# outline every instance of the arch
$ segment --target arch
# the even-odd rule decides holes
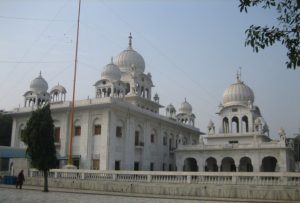
[[[164,132],[163,141],[163,145],[166,146],[168,141],[166,140],[168,140],[168,136],[167,132]]]
[[[75,119],[74,123],[73,132],[73,136],[80,136],[81,134],[81,124],[80,119]]]
[[[22,123],[19,125],[18,135],[18,139],[17,137],[18,142],[17,142],[19,146],[17,147],[23,148],[27,147],[26,146],[24,142],[22,141],[21,136],[26,126],[26,124]]]
[[[157,143],[157,130],[156,129],[152,129],[150,136],[150,143]]]
[[[276,171],[277,159],[275,157],[271,156],[268,156],[263,158],[261,168],[261,172],[274,172]]]
[[[242,119],[242,128],[244,132],[249,132],[249,124],[248,117],[247,116],[243,116]]]
[[[223,118],[223,123],[222,121],[223,125],[223,132],[225,133],[229,133],[229,121],[227,117]]]
[[[251,160],[249,157],[242,157],[240,160],[239,167],[239,171],[242,172],[253,172],[253,168]]]
[[[186,158],[184,161],[183,171],[198,171],[198,167],[197,162],[195,158]]]
[[[92,129],[93,135],[101,135],[101,122],[99,118],[97,116],[93,121],[93,131]]]
[[[94,125],[99,124],[101,124],[100,120],[97,116],[95,119],[94,117],[93,123]]]
[[[112,91],[110,86],[107,90],[107,97],[111,96]]]
[[[145,93],[144,97],[147,98],[151,98],[149,89],[147,88],[145,88]]]
[[[224,172],[234,172],[236,171],[236,167],[235,164],[234,159],[230,157],[226,157],[222,160],[221,165],[221,171]]]
[[[216,172],[218,171],[217,160],[215,158],[211,157],[210,157],[206,159],[205,164],[205,171],[212,172]]]
[[[144,97],[144,93],[145,95],[144,91],[144,87],[142,86],[141,85],[140,96]]]
[[[136,128],[135,133],[135,146],[142,146],[144,145],[143,130],[141,126],[139,124]]]
[[[125,92],[126,96],[130,91],[130,84],[128,83],[126,83],[126,87]]]
[[[238,117],[234,116],[236,117],[233,117],[231,121],[231,125],[232,133],[239,133],[239,122]]]

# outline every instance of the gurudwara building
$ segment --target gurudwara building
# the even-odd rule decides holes
[[[152,77],[150,73],[145,74],[145,63],[143,57],[132,48],[132,36],[130,34],[128,48],[123,51],[115,57],[103,68],[100,79],[94,83],[95,94],[93,98],[75,101],[74,127],[72,141],[73,164],[82,169],[109,170],[132,170],[209,171],[293,171],[292,143],[288,143],[284,131],[280,130],[280,141],[270,139],[268,132],[268,127],[262,116],[258,107],[254,105],[254,93],[238,76],[237,81],[225,90],[218,112],[222,125],[218,133],[213,122],[209,123],[207,136],[194,126],[195,116],[192,111],[192,106],[185,100],[177,111],[171,103],[165,109],[165,115],[159,114],[159,109],[163,107],[159,102],[158,94],[152,95]],[[57,167],[61,168],[66,164],[69,150],[70,134],[69,129],[70,124],[71,102],[66,100],[66,89],[59,84],[48,91],[48,84],[41,74],[31,81],[29,89],[24,95],[24,106],[11,112],[13,119],[13,125],[11,146],[25,148],[20,136],[32,111],[46,102],[50,102],[52,115],[55,127],[54,134],[58,160]]]
[[[263,117],[258,106],[254,106],[254,94],[251,88],[246,85],[240,78],[238,73],[236,82],[228,87],[223,94],[223,100],[219,106],[217,114],[219,115],[221,126],[217,132],[214,122],[210,121],[208,125],[208,134],[200,138],[199,144],[193,145],[183,145],[178,147],[176,151],[176,163],[179,168],[191,171],[225,171],[229,172],[233,171],[250,172],[273,172],[294,171],[293,140],[288,141],[282,128],[279,132],[280,140],[272,140],[269,136],[269,131],[268,126]]]
[[[94,83],[95,93],[94,98],[79,101],[75,101],[74,130],[72,145],[73,164],[82,169],[119,170],[176,170],[174,150],[181,144],[198,144],[199,140],[200,130],[194,127],[195,116],[192,112],[192,107],[187,101],[183,101],[177,115],[173,105],[168,105],[166,117],[159,114],[159,109],[163,107],[159,102],[159,97],[156,93],[152,98],[152,77],[150,73],[145,73],[145,63],[143,57],[132,48],[132,36],[129,36],[129,47],[110,60],[112,61],[104,67],[101,73],[101,78]],[[24,95],[24,107],[15,109],[11,114],[13,118],[13,125],[11,146],[18,147],[25,147],[20,138],[21,133],[32,111],[45,102],[50,102],[52,115],[55,127],[54,132],[58,161],[57,167],[63,167],[66,163],[69,150],[69,137],[71,102],[66,100],[66,89],[60,85],[55,86],[48,93],[48,84],[41,74],[31,82],[29,89]]]

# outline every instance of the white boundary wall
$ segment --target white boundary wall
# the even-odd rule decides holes
[[[230,173],[224,172],[220,173],[214,172],[159,172],[137,171],[104,171],[82,170],[76,170],[54,169],[49,172],[49,187],[66,188],[101,191],[104,192],[113,192],[146,195],[171,196],[176,197],[210,198],[226,198],[232,200],[237,199],[260,200],[280,201],[291,202],[300,202],[300,173],[238,173]],[[25,184],[43,186],[43,174],[39,171],[31,169]]]

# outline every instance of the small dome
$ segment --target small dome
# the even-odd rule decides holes
[[[255,125],[261,125],[262,123],[261,119],[260,118],[256,118],[255,121]]]
[[[208,128],[213,127],[214,127],[214,124],[211,119],[208,124]]]
[[[137,73],[143,73],[145,69],[145,63],[143,57],[137,52],[132,48],[132,37],[130,33],[129,40],[129,47],[114,58],[114,64],[115,64],[119,67],[122,72],[131,72],[132,70]]]
[[[179,109],[179,113],[187,114],[191,114],[192,112],[192,108],[191,104],[190,104],[185,100],[181,105]]]
[[[251,104],[253,104],[254,100],[254,94],[251,88],[246,85],[238,78],[237,77],[237,82],[229,86],[225,91],[223,95],[223,104],[224,106],[237,105],[248,105],[250,101]]]
[[[171,104],[170,104],[166,107],[167,108],[165,109],[170,111],[171,110],[175,110],[175,107]]]
[[[67,92],[66,89],[61,85],[59,84],[55,86],[51,89],[50,94],[53,92],[67,93],[65,92]]]
[[[121,74],[122,74],[118,66],[113,63],[113,59],[112,59],[110,64],[107,64],[104,68],[103,72],[101,74],[101,78],[104,79],[110,80],[113,81],[117,81],[121,79]]]
[[[31,81],[30,86],[30,90],[36,93],[47,92],[48,88],[48,85],[46,81],[41,75],[41,72],[40,75],[36,78]]]

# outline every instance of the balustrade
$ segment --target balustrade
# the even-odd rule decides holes
[[[52,169],[47,177],[55,179],[72,179],[76,180],[99,181],[137,182],[167,183],[176,184],[226,184],[231,185],[235,184],[242,185],[300,185],[300,173],[294,173],[290,172],[284,173],[263,173],[245,172],[241,173],[237,172],[236,173],[220,172],[159,172],[137,171],[105,171],[83,170]],[[37,178],[43,177],[43,172],[31,168],[29,175],[30,177]]]

